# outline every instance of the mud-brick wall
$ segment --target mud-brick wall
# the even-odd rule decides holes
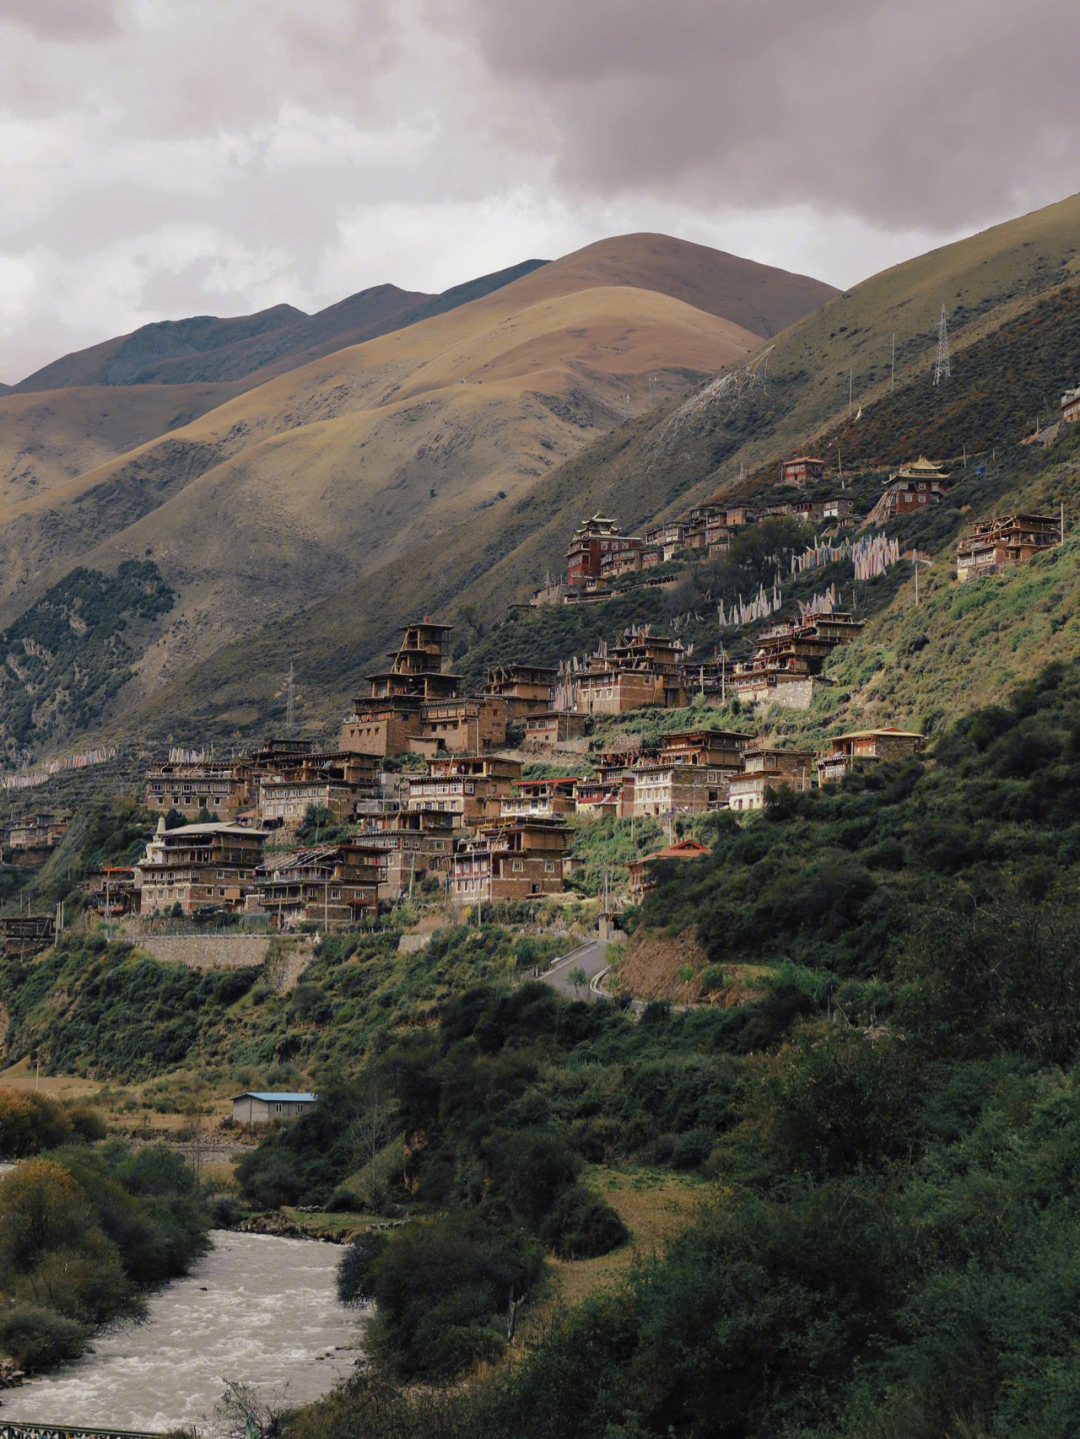
[[[140,938],[136,941],[139,948],[148,952],[159,961],[167,963],[180,963],[192,968],[208,970],[257,966],[265,963],[271,943],[270,936],[157,936]]]

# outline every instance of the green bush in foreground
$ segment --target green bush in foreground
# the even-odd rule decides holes
[[[339,1297],[348,1304],[375,1303],[377,1318],[367,1329],[367,1342],[385,1353],[403,1377],[451,1378],[477,1359],[496,1360],[506,1346],[508,1306],[526,1296],[543,1276],[543,1249],[517,1228],[492,1222],[490,1216],[461,1215],[412,1225],[391,1235],[366,1235],[354,1242],[344,1256],[338,1278]]]
[[[24,1368],[36,1368],[75,1356],[95,1326],[144,1314],[143,1290],[181,1273],[208,1245],[208,1220],[193,1174],[175,1152],[157,1144],[132,1153],[115,1142],[100,1149],[70,1148],[26,1160],[0,1181],[0,1348]]]
[[[87,1327],[52,1310],[33,1304],[17,1304],[0,1313],[0,1353],[10,1356],[20,1368],[28,1372],[53,1367],[77,1357],[82,1351],[89,1334]]]

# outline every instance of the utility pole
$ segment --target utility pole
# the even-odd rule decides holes
[[[895,385],[895,330],[892,334],[892,350],[891,369],[890,392],[893,392]]]
[[[928,559],[919,557],[916,550],[912,550],[912,560],[915,571],[915,605],[919,608],[919,565],[922,564],[929,566],[932,562]]]
[[[852,395],[853,373],[853,368],[849,368],[849,422],[852,416]]]
[[[292,736],[293,729],[294,709],[294,666],[291,660],[288,678],[287,693],[287,732],[288,738]]]

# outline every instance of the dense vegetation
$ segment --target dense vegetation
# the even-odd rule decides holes
[[[97,1325],[139,1318],[144,1311],[143,1291],[181,1273],[208,1245],[208,1216],[199,1197],[194,1174],[174,1151],[158,1144],[132,1152],[117,1140],[102,1146],[70,1145],[25,1161],[0,1181],[0,1351],[26,1370],[46,1367],[77,1356]],[[64,1139],[62,1116],[43,1109],[39,1117]]]
[[[24,612],[0,638],[5,660],[0,672],[0,730],[4,756],[10,764],[23,762],[50,739],[90,728],[131,677],[137,654],[129,639],[129,630],[151,624],[172,609],[175,597],[153,561],[124,560],[114,576],[80,567],[70,572]]]
[[[729,816],[711,858],[694,865],[670,865],[642,908],[642,922],[677,931],[694,925],[712,960],[792,960],[843,979],[891,980],[898,955],[912,934],[938,913],[969,915],[1010,895],[1010,914],[1026,914],[1030,905],[1071,898],[1080,845],[1075,802],[1080,780],[1080,667],[1053,665],[1014,694],[1010,704],[976,712],[950,729],[937,741],[932,767],[919,760],[860,769],[838,789],[779,797],[760,822],[742,827]]]
[[[374,1095],[383,1110],[386,1202],[432,1219],[361,1243],[342,1266],[342,1294],[377,1301],[376,1362],[347,1392],[292,1419],[294,1435],[615,1436],[939,1436],[1072,1435],[1080,1421],[1080,1374],[1074,1344],[1080,1260],[1075,1234],[1075,1176],[1080,1165],[1080,992],[1075,795],[1080,782],[1080,667],[1053,666],[997,707],[979,711],[941,735],[928,762],[865,767],[832,792],[780,798],[743,826],[722,823],[710,858],[663,867],[637,921],[656,932],[695,929],[715,972],[735,960],[766,962],[771,976],[756,1001],[731,1009],[650,1007],[637,1023],[616,1008],[563,1003],[541,986],[480,987],[442,1005],[439,1026],[378,1044],[329,1131],[313,1115],[265,1143],[244,1166],[249,1194],[288,1176],[292,1194],[321,1202],[358,1162]],[[502,1348],[508,1302],[537,1284],[537,1245],[558,1251],[561,1216],[590,1194],[589,1163],[687,1168],[716,1184],[699,1218],[667,1251],[556,1320],[542,1342],[480,1386],[427,1393],[386,1387],[386,1373],[438,1376]]]
[[[397,953],[400,929],[392,924],[368,933],[325,937],[293,989],[281,990],[271,981],[279,960],[289,953],[288,941],[272,940],[265,965],[202,973],[182,965],[156,961],[127,941],[108,943],[101,933],[68,932],[50,953],[29,962],[0,955],[0,991],[9,1014],[5,1045],[8,1064],[31,1055],[47,1070],[138,1081],[186,1063],[264,1072],[290,1064],[322,1072],[355,1067],[359,1057],[386,1032],[430,1023],[448,996],[482,980],[509,978],[544,964],[561,945],[547,936],[513,935],[500,921],[536,920],[533,913],[504,915],[488,907],[483,928],[451,927],[435,935],[427,949],[406,957]]]
[[[153,1074],[184,1063],[203,1037],[217,1037],[224,1013],[252,988],[260,976],[257,968],[203,973],[180,965],[160,964],[128,943],[107,943],[104,935],[72,931],[62,937],[54,949],[42,957],[25,962],[13,955],[0,960],[0,990],[5,996],[9,1018],[5,1045],[10,1063],[29,1055],[62,1072],[108,1074],[125,1080]]]
[[[732,1008],[651,1006],[638,1021],[616,1007],[569,1004],[525,978],[550,941],[488,924],[445,931],[414,956],[397,954],[397,930],[328,938],[290,995],[277,994],[257,970],[235,994],[217,991],[225,979],[152,964],[122,947],[68,939],[56,954],[4,976],[13,1035],[67,1067],[91,1062],[141,1076],[180,1062],[296,1064],[324,1093],[321,1108],[265,1140],[239,1170],[248,1201],[359,1209],[408,1221],[350,1248],[340,1278],[345,1299],[375,1299],[374,1368],[347,1393],[291,1420],[295,1434],[640,1435],[964,1436],[1075,1432],[1080,1384],[1072,1345],[1080,1261],[1073,1232],[1080,1126],[1074,1067],[1080,1046],[1079,913],[1080,665],[1059,665],[935,736],[932,751],[915,762],[864,766],[834,790],[776,798],[759,817],[711,817],[709,857],[664,867],[634,922],[654,935],[694,933],[708,960],[705,989],[720,995],[732,964],[764,966],[758,997]],[[504,1352],[509,1319],[522,1299],[526,1319],[544,1290],[544,1256],[604,1254],[625,1237],[595,1167],[631,1165],[696,1174],[707,1197],[699,1219],[661,1255],[550,1324],[543,1344],[527,1329],[523,1357],[481,1385],[428,1392],[384,1387],[386,1378],[440,1380]],[[594,866],[625,858],[625,831],[602,823],[588,831]]]

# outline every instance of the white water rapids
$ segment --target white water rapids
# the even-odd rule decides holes
[[[321,1397],[347,1374],[359,1356],[360,1317],[336,1300],[335,1273],[342,1251],[338,1245],[219,1231],[213,1233],[214,1248],[185,1275],[149,1297],[148,1322],[95,1336],[91,1352],[56,1373],[2,1393],[1,1419],[88,1427],[103,1424],[131,1430],[157,1431],[195,1425],[201,1434],[214,1429],[213,1410],[223,1395],[225,1379],[253,1385],[259,1394],[296,1405]]]

